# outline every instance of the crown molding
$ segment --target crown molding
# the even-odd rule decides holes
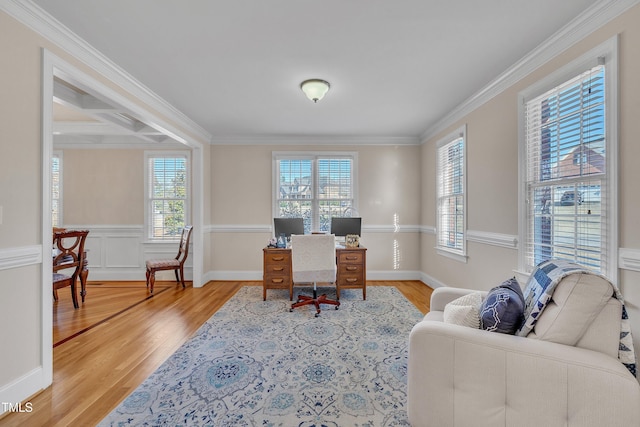
[[[333,135],[325,135],[321,136],[315,135],[245,135],[233,136],[214,136],[211,141],[211,145],[315,145],[419,145],[420,141],[418,137],[410,136],[355,136]]]
[[[77,59],[119,86],[138,99],[176,123],[182,128],[203,142],[207,143],[211,142],[211,134],[166,101],[153,92],[116,64],[30,0],[0,0],[0,9]]]
[[[640,0],[603,0],[595,3],[550,37],[478,92],[455,108],[451,112],[435,123],[419,136],[422,143],[435,136],[467,115],[524,78],[538,68],[590,34],[640,2]]]

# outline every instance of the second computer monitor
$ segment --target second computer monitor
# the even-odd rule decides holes
[[[283,233],[285,237],[289,237],[293,234],[304,234],[304,223],[303,218],[274,218],[274,233],[275,237],[279,237]]]
[[[336,236],[356,235],[361,236],[361,217],[331,217],[331,230],[330,232]]]

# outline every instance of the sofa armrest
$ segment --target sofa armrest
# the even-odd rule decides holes
[[[458,298],[473,292],[477,292],[479,291],[468,289],[449,287],[441,287],[435,289],[432,293],[430,300],[430,311],[444,311],[445,305]],[[488,292],[482,292],[484,298]]]
[[[502,334],[434,321],[423,321],[415,325],[410,335],[408,371],[408,415],[411,426],[436,426],[441,427],[457,425],[492,426],[498,425],[511,426],[610,426],[637,425],[640,420],[640,384],[618,360],[598,352],[554,343]]]

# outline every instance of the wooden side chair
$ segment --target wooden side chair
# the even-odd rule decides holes
[[[88,265],[88,261],[86,251],[83,254],[83,263],[82,268],[79,273],[79,277],[81,285],[81,294],[83,297],[83,303],[84,301],[84,294],[86,294],[86,285],[88,277],[89,272]],[[55,241],[55,233],[62,232],[66,231],[66,228],[58,227],[53,227],[53,241]]]
[[[74,308],[79,308],[77,297],[76,286],[77,279],[80,275],[84,265],[85,255],[84,245],[89,231],[85,230],[55,231],[53,237],[55,255],[53,257],[53,297],[56,302],[58,298],[57,290],[70,285]],[[84,302],[86,291],[83,285],[81,291],[82,302]],[[67,270],[64,275],[58,271]]]
[[[163,270],[174,270],[176,278],[176,282],[181,283],[183,288],[185,289],[184,272],[183,266],[188,256],[190,239],[193,226],[185,226],[182,232],[178,254],[172,259],[164,259],[146,260],[146,285],[152,294],[153,293],[155,278],[155,272]]]

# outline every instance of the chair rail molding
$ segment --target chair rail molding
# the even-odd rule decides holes
[[[629,270],[636,271],[640,271],[640,249],[624,248],[619,248],[618,253],[618,258],[619,268]]]
[[[514,235],[481,231],[471,230],[467,230],[466,236],[468,241],[513,249],[518,249],[518,236]]]
[[[32,245],[30,246],[14,247],[10,248],[0,249],[0,270],[4,270],[38,264],[42,263],[42,245]]]

